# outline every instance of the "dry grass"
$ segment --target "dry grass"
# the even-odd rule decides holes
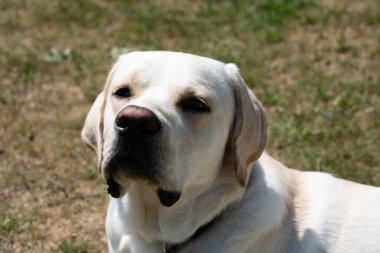
[[[241,68],[242,74],[266,107],[270,122],[268,150],[290,166],[302,169],[326,171],[348,179],[380,186],[380,71],[380,7],[378,1],[372,0],[359,1],[261,0],[252,5],[249,1],[184,1],[182,5],[170,0],[162,4],[157,1],[55,1],[39,0],[35,1],[7,0],[0,3],[0,188],[0,252],[105,252],[106,246],[103,226],[107,199],[102,180],[95,170],[94,157],[80,141],[80,130],[85,116],[92,101],[101,88],[114,56],[124,51],[135,50],[160,49],[190,52],[237,63]]]

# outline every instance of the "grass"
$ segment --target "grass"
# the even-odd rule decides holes
[[[95,159],[82,143],[79,137],[82,124],[90,105],[102,87],[108,70],[117,55],[134,50],[161,50],[184,51],[238,64],[244,78],[264,104],[270,124],[269,131],[268,151],[289,166],[300,169],[325,171],[350,180],[380,186],[380,84],[380,4],[374,0],[355,1],[351,0],[332,1],[300,0],[218,1],[212,0],[198,1],[136,1],[119,0],[115,1],[93,0],[89,1],[5,0],[0,2],[0,186],[0,252],[106,252],[106,243],[103,226],[107,199],[102,180],[95,170]]]
[[[90,245],[87,243],[83,242],[79,244],[74,242],[68,241],[63,241],[59,246],[57,250],[54,251],[54,253],[88,253],[90,248]]]

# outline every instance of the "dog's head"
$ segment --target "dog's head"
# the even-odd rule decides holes
[[[259,158],[265,146],[266,134],[266,123],[264,113],[260,103],[244,83],[235,64],[227,64],[207,58],[182,53],[166,52],[133,52],[120,57],[109,73],[104,89],[97,98],[88,114],[82,133],[83,141],[97,153],[99,166],[105,178],[110,185],[110,192],[115,197],[124,194],[130,182],[135,181],[152,185],[157,191],[162,204],[169,206],[175,203],[187,187],[197,185],[211,185],[224,165],[235,171],[237,182],[244,187],[247,180],[247,166]]]

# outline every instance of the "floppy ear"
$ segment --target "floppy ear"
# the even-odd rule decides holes
[[[110,84],[112,78],[116,68],[117,62],[116,62],[111,69],[110,73],[109,73],[105,84],[104,89],[97,97],[91,108],[87,115],[84,126],[82,129],[81,135],[82,139],[88,147],[94,151],[97,155],[97,160],[98,168],[101,169],[101,164],[103,157],[102,151],[103,147],[103,128],[104,128],[103,124],[104,112],[105,106],[107,102],[107,96]]]
[[[98,146],[100,137],[99,128],[101,113],[101,107],[103,103],[104,98],[104,94],[102,91],[97,97],[89,111],[86,118],[85,123],[82,129],[81,135],[82,139],[88,147],[97,153],[98,151]]]
[[[248,165],[256,161],[261,155],[264,149],[266,142],[266,133],[267,123],[262,105],[250,89],[249,89],[240,75],[237,66],[234,64],[226,64],[225,68],[233,89],[235,100],[235,119],[230,136],[230,142],[234,165],[235,173],[239,184],[244,188],[247,182]]]

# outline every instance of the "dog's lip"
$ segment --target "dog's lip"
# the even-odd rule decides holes
[[[129,166],[137,166],[143,168],[146,166],[144,161],[136,155],[135,156],[132,152],[128,152],[122,153],[116,152],[116,153],[110,160],[109,164],[105,166],[104,170],[103,168],[104,173],[104,177],[106,181],[111,179],[114,175],[114,174],[118,174],[120,176],[124,175],[123,174],[123,168]]]
[[[105,182],[107,186],[107,193],[113,197],[114,198],[120,198],[122,194],[122,182],[119,182],[118,178],[123,174],[122,169],[125,165],[126,164],[131,163],[135,164],[139,163],[139,160],[132,156],[125,156],[115,155],[115,156],[111,158],[111,162],[103,169],[103,176],[105,180]],[[120,159],[123,161],[120,165],[120,162],[116,162]]]
[[[121,194],[120,193],[120,185],[115,181],[113,177],[111,177],[106,180],[106,184],[108,185],[107,192],[109,194],[114,198],[119,198]]]
[[[177,191],[172,191],[164,190],[158,187],[157,194],[162,205],[167,206],[165,207],[170,207],[176,203],[180,198],[181,197],[181,193]]]

